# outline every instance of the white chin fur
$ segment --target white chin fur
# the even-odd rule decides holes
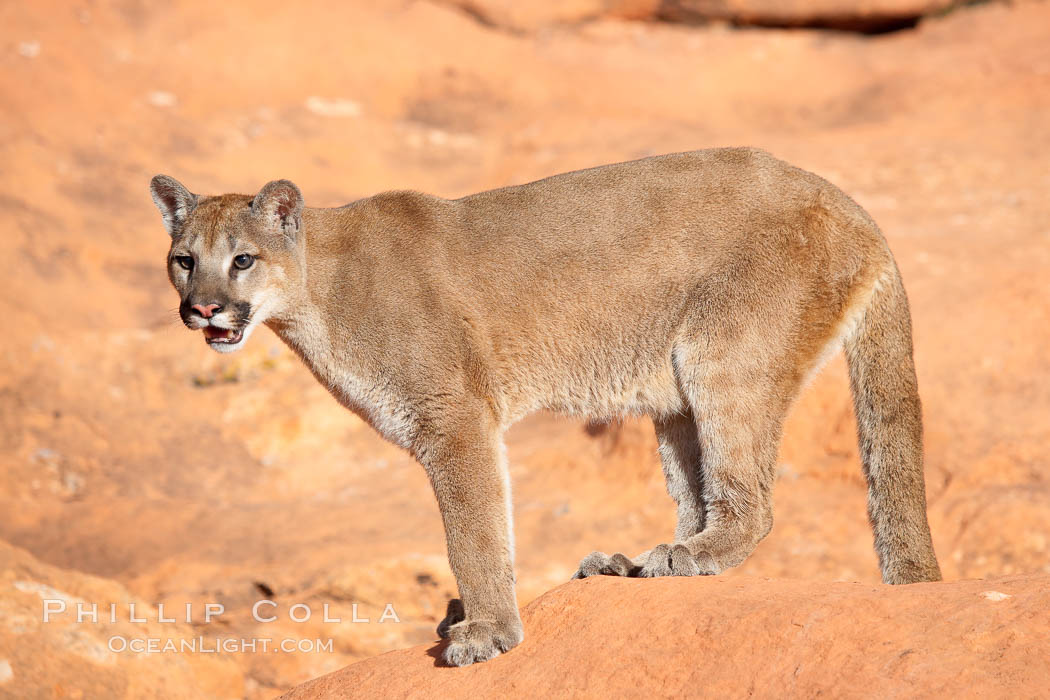
[[[245,344],[253,331],[256,324],[253,322],[244,328],[241,339],[236,343],[207,343],[210,348],[219,353],[224,354],[232,353],[241,349]]]
[[[215,351],[219,353],[226,354],[235,352],[241,348],[247,338],[245,337],[236,343],[208,343],[208,346]]]

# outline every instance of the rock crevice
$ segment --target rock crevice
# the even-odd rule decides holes
[[[437,0],[443,4],[459,9],[484,26],[517,35],[529,34],[546,28],[575,25],[600,19],[644,20],[689,25],[700,25],[717,22],[740,26],[779,28],[811,28],[871,34],[877,34],[913,28],[925,17],[944,13],[957,7],[974,4],[974,0],[866,0],[862,3],[843,0],[575,0],[568,2],[549,0],[527,3],[510,0]]]

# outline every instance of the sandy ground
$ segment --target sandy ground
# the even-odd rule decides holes
[[[0,538],[16,546],[3,559],[10,572],[22,558],[101,577],[141,601],[227,605],[223,623],[185,622],[180,635],[334,638],[331,654],[231,654],[246,696],[257,698],[383,651],[428,641],[453,585],[437,511],[422,469],[335,403],[269,331],[261,331],[239,355],[219,357],[179,324],[163,265],[168,240],[147,192],[149,176],[165,171],[202,193],[253,192],[269,179],[292,178],[313,206],[332,206],[393,187],[456,196],[578,168],[658,153],[724,145],[755,145],[833,180],[867,208],[886,231],[910,293],[926,426],[927,483],[934,540],[947,580],[1050,571],[1050,383],[1048,274],[1050,270],[1050,5],[1041,2],[989,3],[925,21],[916,29],[874,37],[808,30],[739,29],[600,19],[521,34],[495,29],[444,3],[396,1],[331,5],[189,3],[155,6],[133,1],[0,5],[0,202],[8,259],[0,285],[7,320],[0,348]],[[512,428],[508,440],[517,528],[519,595],[523,604],[568,578],[580,557],[593,549],[639,551],[669,536],[674,522],[648,422],[631,420],[598,432],[568,420],[538,415]],[[843,362],[836,358],[793,411],[780,455],[776,526],[750,559],[730,575],[878,582]],[[58,682],[16,648],[19,631],[0,619],[0,688],[48,698]],[[298,602],[371,617],[369,624],[291,623],[286,606]],[[283,605],[277,623],[253,623],[249,606],[263,596]],[[386,603],[394,605],[401,623],[376,622]],[[0,594],[24,606],[35,594],[13,589]]]

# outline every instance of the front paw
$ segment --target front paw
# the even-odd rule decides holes
[[[571,578],[580,579],[600,575],[631,577],[638,575],[639,568],[628,558],[624,555],[619,553],[610,556],[596,551],[582,559],[576,572]]]
[[[439,624],[437,628],[437,633],[441,639],[449,638],[449,628],[465,619],[465,612],[461,599],[451,599],[447,606],[445,618]]]
[[[450,642],[444,652],[444,660],[451,666],[465,666],[489,660],[500,654],[509,650],[521,642],[523,638],[523,631],[520,621],[506,622],[499,622],[487,620],[464,620],[450,626],[446,630]]]
[[[719,567],[710,557],[704,554],[697,556],[692,555],[687,547],[681,544],[672,545],[662,544],[651,550],[646,561],[638,572],[639,577],[684,576],[709,575],[719,573]]]

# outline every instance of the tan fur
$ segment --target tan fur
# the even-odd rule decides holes
[[[718,573],[743,561],[771,528],[774,467],[784,416],[803,384],[830,352],[847,348],[877,550],[884,580],[894,584],[940,578],[926,520],[921,443],[921,414],[912,361],[909,311],[895,263],[875,223],[832,184],[754,149],[720,149],[671,155],[591,169],[450,201],[414,192],[386,192],[337,209],[304,209],[297,187],[286,181],[271,183],[255,196],[196,197],[169,178],[155,178],[153,193],[173,237],[170,270],[185,309],[195,303],[249,303],[245,328],[264,321],[296,352],[337,399],[418,458],[430,477],[444,521],[450,560],[463,602],[454,601],[439,631],[451,639],[444,658],[458,666],[490,658],[523,639],[514,590],[510,497],[502,435],[509,425],[534,410],[549,409],[596,419],[642,413],[654,419],[669,490],[679,507],[675,538],[635,559],[594,553],[583,560],[576,575],[611,574],[645,576]],[[258,256],[252,269],[234,273],[229,263],[238,250]],[[198,257],[191,275],[173,262],[178,254]],[[236,328],[236,319],[222,318],[212,323]]]

